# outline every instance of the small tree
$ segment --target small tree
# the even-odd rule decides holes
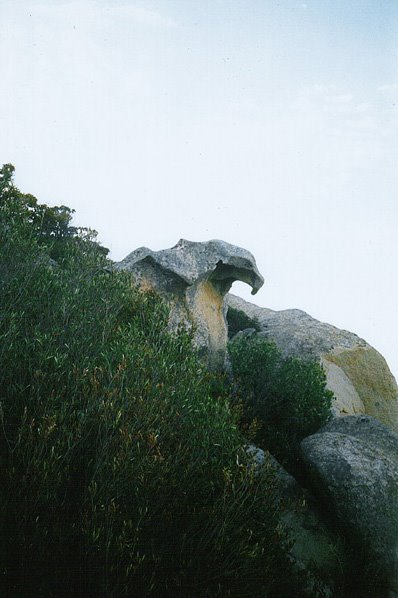
[[[14,184],[13,177],[15,169],[12,164],[4,164],[0,170],[0,240],[5,242],[9,236],[35,240],[38,244],[47,248],[49,257],[57,260],[62,258],[68,254],[68,245],[79,245],[81,252],[94,246],[100,254],[107,255],[108,249],[99,245],[96,240],[98,232],[89,228],[71,226],[74,210],[64,205],[51,207],[46,204],[40,204],[34,195],[21,192]]]

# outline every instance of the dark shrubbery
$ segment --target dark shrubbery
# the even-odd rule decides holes
[[[226,398],[217,396],[216,387],[192,348],[190,335],[182,331],[174,336],[167,332],[167,309],[158,297],[134,289],[127,274],[112,272],[101,248],[87,231],[69,230],[69,219],[61,234],[56,215],[44,233],[35,214],[37,200],[29,200],[12,185],[12,169],[0,171],[0,577],[3,596],[182,597],[261,597],[271,588],[280,596],[297,595],[284,589],[289,578],[284,535],[280,528],[275,478],[267,466],[256,475],[245,454],[245,442]]]
[[[229,307],[227,313],[228,335],[229,339],[233,338],[237,332],[250,328],[260,331],[260,326],[257,320],[249,317],[246,313],[241,310]]]
[[[329,419],[332,396],[332,392],[326,389],[326,381],[323,369],[317,362],[283,357],[280,351],[274,343],[257,334],[250,337],[239,337],[229,344],[229,350],[233,371],[238,387],[237,394],[242,406],[244,426],[250,426],[254,434],[253,441],[263,448],[267,448],[279,461],[289,469],[295,469],[296,453],[300,441],[316,431]]]

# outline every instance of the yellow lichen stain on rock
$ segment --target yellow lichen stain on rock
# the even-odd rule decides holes
[[[225,349],[227,341],[227,328],[223,313],[223,304],[224,298],[209,280],[207,280],[198,284],[195,295],[193,309],[195,319],[200,321],[207,334],[207,339],[200,339],[206,342],[209,349],[209,356],[211,359],[210,367],[215,368],[224,367]]]
[[[393,430],[398,431],[398,388],[395,380],[391,373],[385,360],[373,347],[355,347],[348,349],[339,348],[324,356],[328,361],[333,363],[342,369],[353,385],[364,406],[366,414],[374,417]]]
[[[334,415],[339,416],[361,414],[365,413],[365,408],[352,382],[341,367],[329,360],[329,354],[321,355],[321,363],[325,371],[327,386],[334,394],[334,399],[332,403],[332,411]]]

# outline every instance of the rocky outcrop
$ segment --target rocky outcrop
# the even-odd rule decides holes
[[[248,316],[256,320],[259,324],[263,335],[275,342],[285,356],[318,359],[325,369],[328,387],[334,394],[333,413],[339,416],[365,413],[374,417],[392,429],[398,431],[398,389],[397,384],[384,358],[364,340],[352,333],[318,321],[302,311],[296,309],[277,311],[256,306],[233,295],[228,295],[228,306],[242,311]]]
[[[368,416],[349,416],[331,421],[318,432],[302,441],[301,446],[302,456],[308,470],[309,481],[312,489],[335,520],[337,527],[358,551],[363,551],[363,562],[371,564],[380,584],[380,596],[389,595],[388,592],[398,592],[398,434],[389,430],[378,421]]]
[[[170,308],[170,328],[174,330],[181,324],[194,331],[194,342],[208,357],[209,366],[213,369],[224,367],[226,353],[227,335],[225,296],[234,281],[238,280],[248,283],[252,288],[252,294],[256,293],[264,281],[257,268],[254,257],[246,250],[219,240],[214,240],[207,242],[193,242],[182,239],[174,247],[160,251],[153,251],[144,247],[135,250],[119,263],[114,268],[128,270],[136,281],[142,288],[155,290],[168,301]]]

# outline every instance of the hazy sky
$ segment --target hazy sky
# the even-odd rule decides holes
[[[34,194],[43,202],[76,208],[76,223],[95,228],[116,261],[142,244],[157,250],[172,246],[182,237],[192,240],[223,239],[251,250],[266,281],[253,302],[275,309],[300,308],[321,320],[358,333],[383,353],[394,373],[398,375],[398,259],[398,137],[397,100],[398,0],[123,0],[0,0],[0,161],[15,164],[17,186]],[[248,299],[249,288],[234,284],[234,291]]]

